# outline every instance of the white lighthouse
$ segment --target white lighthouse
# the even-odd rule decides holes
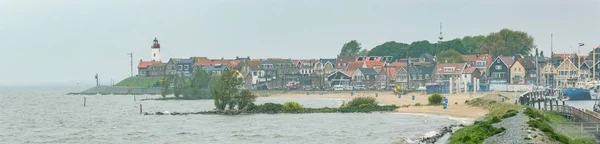
[[[160,52],[160,45],[156,37],[155,38],[153,41],[153,45],[151,46],[152,50],[152,61],[161,61]]]

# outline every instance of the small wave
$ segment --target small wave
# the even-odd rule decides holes
[[[181,132],[177,133],[177,135],[198,135],[196,133],[190,132]]]
[[[400,140],[396,143],[402,143],[403,144],[408,143],[413,144],[411,143],[415,143],[418,141],[410,140],[412,139],[405,137],[404,137],[400,138]]]
[[[430,131],[425,133],[424,134],[423,132],[422,137],[431,137],[439,133],[436,131]]]
[[[278,138],[283,137],[282,135],[276,134],[272,137],[274,138]]]

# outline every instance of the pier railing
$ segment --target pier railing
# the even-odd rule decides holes
[[[540,91],[530,91],[522,94],[519,98],[520,104],[530,106],[537,108],[541,110],[551,111],[555,111],[561,115],[574,120],[575,122],[551,123],[555,130],[559,131],[564,134],[577,137],[590,137],[594,138],[598,142],[600,142],[600,113],[585,109],[576,108],[565,104],[565,102],[554,99],[544,96],[544,92]]]

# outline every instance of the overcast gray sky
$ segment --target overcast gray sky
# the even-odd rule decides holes
[[[99,73],[102,84],[109,84],[112,78],[117,82],[129,76],[129,56],[125,53],[134,52],[134,67],[140,59],[149,60],[151,55],[150,46],[155,36],[161,41],[163,62],[173,57],[207,56],[211,58],[232,58],[236,56],[298,58],[332,58],[336,56],[345,42],[355,39],[362,43],[363,48],[371,48],[387,41],[410,42],[420,40],[435,41],[439,34],[439,22],[443,22],[444,28],[443,32],[446,40],[469,35],[483,35],[506,28],[527,32],[535,38],[535,44],[544,51],[547,56],[550,52],[550,34],[554,32],[554,50],[558,52],[569,52],[571,46],[575,49],[578,41],[585,41],[587,50],[600,45],[600,1],[592,0],[503,0],[499,1],[463,0],[383,0],[379,1],[355,0],[304,0],[300,1],[284,0],[177,0],[169,1],[147,0],[98,0],[94,1],[68,0],[0,0],[0,34],[2,70],[0,70],[0,85],[87,84],[94,84],[93,74]]]

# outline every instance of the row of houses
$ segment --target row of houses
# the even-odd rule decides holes
[[[362,86],[380,89],[390,88],[398,85],[413,88],[423,87],[430,83],[449,83],[451,78],[463,82],[474,83],[476,79],[483,84],[524,85],[559,86],[572,83],[577,79],[592,79],[592,68],[596,65],[590,57],[584,57],[573,54],[554,54],[554,58],[549,58],[517,55],[513,56],[499,56],[493,57],[487,54],[463,55],[464,63],[437,63],[434,56],[424,54],[417,58],[411,58],[395,59],[390,56],[339,56],[335,58],[305,59],[259,58],[250,59],[250,57],[230,59],[210,59],[206,57],[172,58],[167,62],[155,61],[140,61],[138,65],[138,77],[161,77],[169,75],[192,76],[197,69],[203,69],[211,75],[218,75],[229,69],[237,70],[244,75],[245,87],[249,89],[259,89],[263,88],[274,89],[286,88],[290,83],[296,83],[305,87],[324,88],[336,85]],[[595,72],[597,77],[599,72]]]
[[[244,75],[246,88],[264,88],[277,89],[284,88],[293,81],[305,87],[330,87],[336,85],[362,85],[373,88],[389,88],[397,85],[406,86],[413,88],[424,86],[428,83],[435,82],[446,82],[451,78],[458,78],[463,77],[467,79],[481,78],[484,75],[482,71],[468,62],[464,63],[448,63],[436,64],[434,57],[428,54],[425,54],[419,58],[403,59],[395,59],[390,56],[339,56],[335,58],[305,59],[258,58],[252,59],[250,57],[230,59],[209,59],[205,57],[175,58],[171,58],[168,62],[154,61],[140,61],[138,65],[138,76],[143,77],[162,77],[168,75],[193,76],[194,71],[198,69],[204,69],[212,75],[218,75],[228,69],[232,69],[237,70]],[[479,60],[474,59],[471,63],[477,63]],[[473,57],[485,60],[487,58],[482,58],[478,56]]]

